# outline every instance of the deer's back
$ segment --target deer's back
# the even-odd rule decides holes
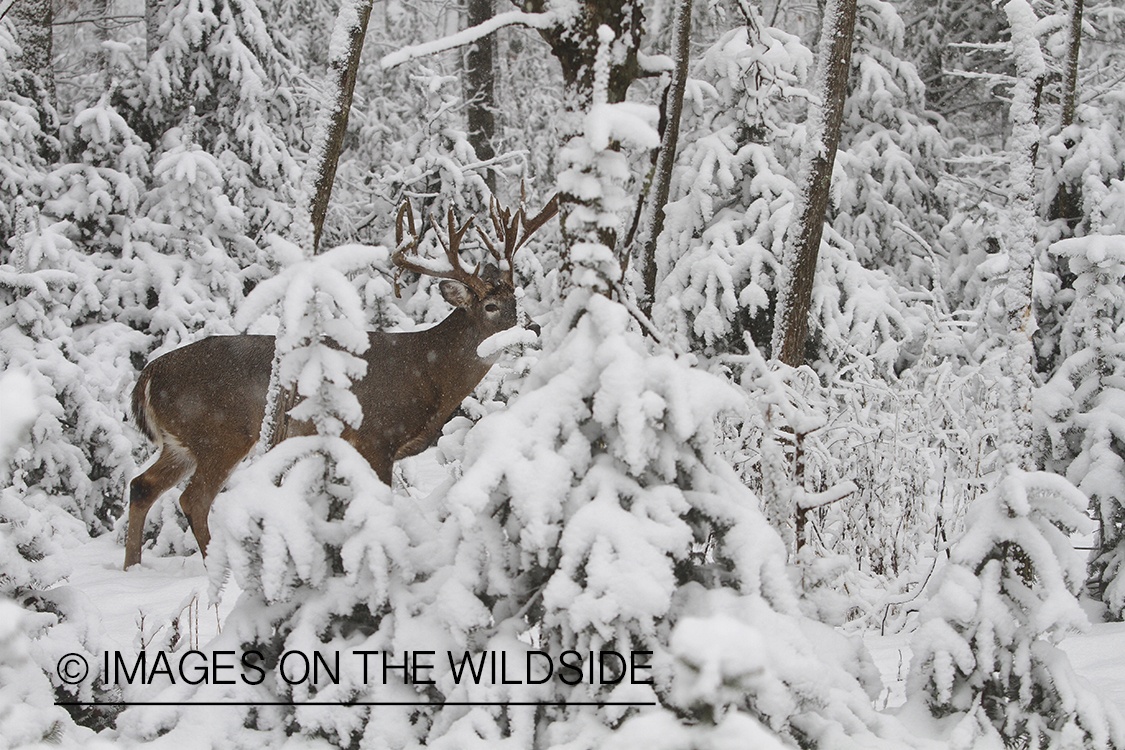
[[[225,335],[208,337],[158,357],[145,367],[134,391],[133,412],[139,426],[150,438],[159,442],[157,431],[172,437],[198,457],[226,442],[233,449],[248,451],[260,434],[275,347],[275,337],[263,335]],[[343,437],[366,453],[377,450],[393,452],[417,435],[443,404],[443,392],[433,376],[439,353],[426,333],[399,333],[369,332],[369,348],[362,357],[368,362],[365,375],[351,386],[363,407],[364,417],[358,430],[346,429]],[[313,434],[310,423],[292,424],[292,434]],[[451,394],[458,404],[465,395]]]
[[[222,442],[252,445],[257,439],[263,418],[274,350],[274,337],[259,335],[211,336],[165,354],[147,364],[138,380],[133,399],[134,415],[141,429],[154,439],[156,431],[170,435],[198,456],[200,450]]]

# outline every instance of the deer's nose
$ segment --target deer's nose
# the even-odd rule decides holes
[[[537,336],[541,334],[541,327],[534,321],[529,319],[525,327],[525,328],[534,332]]]

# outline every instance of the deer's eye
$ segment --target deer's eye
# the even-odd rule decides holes
[[[485,304],[485,310],[488,312],[496,312],[499,310],[499,306],[495,303],[490,302]]]

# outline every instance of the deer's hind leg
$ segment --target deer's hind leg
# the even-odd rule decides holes
[[[165,439],[157,460],[141,474],[131,481],[129,493],[129,513],[126,537],[126,553],[124,565],[125,570],[141,561],[143,532],[146,517],[149,510],[153,504],[162,494],[175,485],[194,468],[194,462],[186,449],[169,439]]]
[[[206,557],[210,536],[208,524],[209,511],[215,498],[238,463],[245,457],[254,444],[252,441],[242,450],[231,451],[225,455],[212,456],[208,464],[199,466],[180,497],[180,504],[188,520],[202,555]]]

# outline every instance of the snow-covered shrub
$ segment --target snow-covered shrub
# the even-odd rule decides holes
[[[913,579],[919,564],[927,565],[946,539],[957,534],[969,504],[983,490],[987,459],[995,444],[996,429],[992,421],[996,395],[985,386],[988,370],[963,363],[962,328],[954,318],[936,313],[918,339],[921,350],[911,354],[911,366],[896,378],[881,379],[872,363],[860,360],[853,369],[828,379],[828,424],[819,440],[829,458],[809,468],[821,488],[843,480],[855,482],[856,492],[815,512],[811,521],[829,548],[850,556],[863,572],[891,581],[903,575]]]
[[[892,269],[906,286],[929,286],[940,271],[935,266],[933,249],[939,228],[944,224],[942,195],[936,188],[948,150],[947,140],[924,107],[925,87],[913,63],[902,57],[906,25],[893,4],[882,0],[862,0],[858,6],[855,43],[851,61],[853,84],[846,99],[828,222],[851,244],[859,261],[869,268]]]
[[[669,711],[644,712],[626,721],[604,744],[610,748],[644,747],[662,750],[688,750],[692,748],[761,748],[769,750],[794,747],[868,749],[927,747],[927,743],[913,736],[893,718],[878,714],[870,705],[870,691],[877,688],[878,676],[858,642],[816,622],[775,611],[758,597],[737,595],[728,590],[705,591],[684,587],[684,615],[671,633],[668,671],[672,676],[672,689],[667,700]]]
[[[5,360],[0,407],[11,442],[0,453],[0,608],[10,610],[0,620],[7,632],[0,634],[0,693],[7,693],[0,705],[0,724],[5,738],[17,745],[62,732],[68,723],[52,717],[53,700],[98,700],[107,694],[100,680],[71,685],[59,678],[58,665],[64,654],[80,652],[87,662],[96,662],[101,640],[98,618],[91,611],[87,597],[64,583],[71,570],[64,550],[88,538],[84,516],[93,528],[104,528],[109,519],[97,515],[114,510],[115,504],[79,494],[111,476],[93,483],[79,473],[89,458],[79,447],[86,447],[66,425],[72,415],[62,415],[65,403],[73,409],[68,391],[89,399],[90,393],[75,375],[75,366],[61,356],[45,362],[36,360],[35,355],[51,355],[51,346],[21,337],[18,325],[10,322],[0,326],[0,343],[17,348]],[[80,403],[75,421],[91,430],[91,441],[96,447],[105,436],[89,420],[105,418],[96,405]],[[75,719],[88,726],[105,727],[105,709],[70,708]],[[0,265],[0,279],[35,285],[51,273],[6,274]],[[58,458],[79,464],[67,467],[69,476],[52,476]],[[56,367],[69,376],[67,389],[58,388],[50,378],[60,373]],[[115,443],[125,452],[112,458],[128,458],[128,443]],[[5,306],[5,317],[11,315],[11,305]],[[7,603],[13,599],[23,610]]]
[[[10,20],[0,18],[0,260],[11,250],[4,241],[15,234],[17,199],[34,199],[42,188],[43,174],[59,150],[58,139],[51,133],[57,125],[57,114],[42,94],[42,84],[29,70],[13,69],[13,59],[21,53],[15,36],[15,29]]]
[[[143,337],[124,323],[103,320],[102,295],[97,282],[106,277],[96,258],[79,253],[65,233],[70,223],[50,221],[32,206],[25,206],[9,263],[0,266],[0,365],[20,371],[31,379],[40,410],[28,445],[16,450],[12,484],[22,492],[52,497],[48,504],[68,510],[94,533],[109,528],[120,513],[123,478],[132,468],[130,438],[126,431],[120,395],[131,376],[131,353],[142,347]]]
[[[123,98],[151,131],[159,135],[178,128],[192,130],[191,134],[158,146],[159,137],[151,138],[157,164],[163,157],[158,151],[175,151],[195,144],[215,159],[216,177],[229,204],[242,214],[246,233],[256,240],[263,232],[285,230],[293,219],[291,212],[301,173],[293,155],[303,149],[306,125],[293,91],[298,73],[286,53],[288,44],[279,28],[265,20],[271,6],[247,0],[180,0],[167,5],[159,31],[159,44],[136,88],[123,91]]]
[[[29,655],[29,642],[25,630],[28,620],[37,617],[0,597],[0,734],[4,748],[16,748],[43,743],[58,744],[64,734],[74,727],[64,709],[54,705],[55,693],[39,665]],[[6,545],[0,542],[0,551]]]
[[[969,511],[964,535],[952,546],[948,563],[936,573],[920,615],[922,623],[912,640],[913,658],[908,686],[908,698],[938,717],[950,717],[945,727],[951,747],[963,748],[1020,743],[1035,747],[1125,748],[1125,728],[1107,711],[1096,694],[1076,676],[1056,644],[1068,630],[1085,627],[1086,618],[1075,598],[1084,580],[1084,564],[1068,537],[1071,532],[1088,530],[1090,523],[1085,514],[1086,498],[1062,477],[1044,472],[1027,473],[1010,466],[990,491],[978,498]]]
[[[1063,322],[1062,350],[1072,352],[1059,367],[1052,379],[1036,393],[1036,404],[1041,414],[1037,421],[1046,427],[1051,452],[1050,463],[1064,469],[1068,478],[1089,497],[1098,528],[1090,568],[1090,587],[1117,620],[1125,616],[1125,439],[1125,383],[1122,379],[1125,349],[1119,333],[1125,314],[1125,236],[1095,234],[1067,239],[1053,244],[1050,250],[1067,263],[1074,277],[1075,298]]]

